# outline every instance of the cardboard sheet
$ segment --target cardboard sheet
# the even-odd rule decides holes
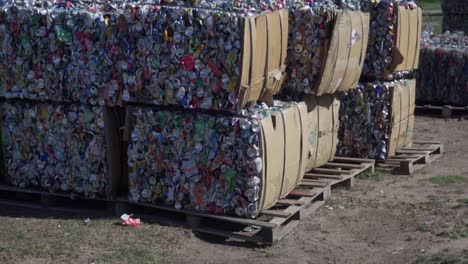
[[[396,38],[394,45],[393,64],[389,72],[400,71],[407,71],[417,69],[418,65],[420,48],[422,19],[421,13],[421,9],[417,8],[412,10],[400,5],[397,12],[398,21],[397,19]]]
[[[284,198],[297,186],[298,182],[302,177],[301,172],[303,171],[301,167],[302,165],[301,158],[302,160],[302,126],[301,113],[299,107],[289,107],[291,108],[284,109],[280,112],[283,119],[284,131],[284,165],[282,185],[280,198]]]
[[[361,12],[341,11],[337,13],[330,44],[325,58],[320,82],[317,87],[317,95],[332,94],[338,91],[348,91],[356,86],[362,71],[367,46],[369,22],[369,15]]]
[[[287,50],[287,45],[288,25],[287,27],[288,14],[287,10],[283,9],[278,11],[247,18],[244,19],[244,25],[242,57],[242,66],[240,80],[238,110],[242,109],[246,106],[254,104],[266,94],[268,98],[277,93],[281,90],[281,86],[284,79],[285,62]]]
[[[308,137],[308,147],[309,151],[307,158],[306,171],[310,170],[310,169],[322,166],[334,157],[336,151],[338,126],[339,126],[338,116],[339,112],[339,100],[329,95],[325,95],[320,97],[310,96],[306,96],[304,99],[307,105],[308,109],[307,121],[308,125],[307,131]]]
[[[284,153],[284,124],[282,115],[278,112],[262,120],[262,132],[261,134],[263,143],[262,148],[264,152],[263,171],[263,178],[261,182],[260,198],[259,209],[266,209],[274,205],[280,197],[283,174],[284,162],[284,155],[277,155],[280,153]]]

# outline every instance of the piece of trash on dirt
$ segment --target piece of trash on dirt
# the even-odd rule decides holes
[[[251,232],[256,231],[260,229],[260,226],[254,225],[250,225],[246,227],[242,230],[245,232]]]
[[[84,222],[86,225],[90,225],[92,222],[93,221],[89,218],[88,218],[84,220]]]
[[[328,205],[326,205],[325,208],[329,210],[333,210],[333,207]]]
[[[345,209],[345,207],[343,206],[338,206],[338,209]]]
[[[122,222],[121,224],[125,226],[137,226],[141,225],[141,223],[140,218],[132,218],[132,215],[124,214],[121,216]]]

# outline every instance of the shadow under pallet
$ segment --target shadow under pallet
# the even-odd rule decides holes
[[[331,195],[331,189],[337,186],[352,187],[356,175],[368,170],[374,171],[374,160],[336,157],[334,160],[319,168],[314,169],[306,173],[301,183],[286,197],[280,200],[270,209],[262,211],[256,219],[249,219],[231,216],[213,215],[189,210],[179,209],[162,205],[134,203],[123,197],[112,199],[104,199],[92,200],[59,193],[52,193],[36,190],[26,190],[0,184],[0,204],[6,204],[12,206],[24,206],[30,208],[75,212],[85,215],[92,211],[110,214],[120,215],[124,213],[133,213],[142,218],[143,222],[151,222],[168,225],[183,226],[191,229],[197,233],[214,235],[230,239],[270,245],[280,240],[294,229],[300,223],[322,206]]]
[[[414,173],[414,172],[423,168],[434,161],[441,157],[444,151],[443,144],[439,142],[435,142],[415,141],[410,146],[404,147],[396,152],[396,154],[388,159],[381,161],[376,162],[378,167],[391,170],[393,174],[410,175]]]

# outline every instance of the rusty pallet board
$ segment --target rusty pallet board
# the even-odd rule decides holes
[[[377,162],[377,166],[383,168],[391,168],[394,174],[411,175],[416,171],[426,166],[439,158],[443,153],[444,149],[442,143],[438,142],[414,142],[409,146],[405,147],[397,151],[395,155],[385,160]]]
[[[441,106],[427,105],[420,105],[415,107],[415,110],[417,114],[431,114],[439,116],[446,118],[451,118],[449,117],[464,115],[468,115],[468,106],[465,107],[461,106],[455,106],[445,105]]]

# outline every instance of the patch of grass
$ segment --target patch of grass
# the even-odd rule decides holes
[[[420,0],[419,3],[422,8],[422,9],[431,10],[440,10],[441,8],[441,1],[439,0]]]
[[[468,207],[468,198],[460,198],[462,199],[457,199],[458,204],[453,207],[455,209],[463,208],[464,207]]]
[[[164,259],[163,255],[159,254],[157,254],[154,252],[148,249],[144,248],[139,248],[137,244],[135,247],[122,248],[117,250],[117,252],[116,259],[124,263],[128,263],[132,262],[135,263],[150,264],[163,263],[163,259]]]
[[[446,202],[450,199],[446,196],[441,196],[430,194],[431,195],[427,195],[426,197],[429,201],[436,202]]]
[[[454,240],[465,238],[467,238],[468,236],[468,229],[464,229],[464,230],[444,231],[441,232],[436,234],[437,236],[447,238]]]
[[[437,34],[441,34],[442,32],[442,16],[437,16],[433,15],[429,16],[423,14],[422,21],[423,19],[423,30],[425,30],[426,26],[431,26],[434,33]],[[439,0],[422,0],[418,1],[423,10],[441,10],[441,1]]]
[[[377,181],[382,181],[386,175],[388,175],[390,174],[386,171],[382,169],[376,168],[373,174],[371,171],[366,171],[358,175],[357,177],[361,179],[369,179]]]
[[[271,247],[267,247],[269,248],[265,248],[263,251],[263,255],[268,258],[271,257],[273,257],[273,252]]]
[[[29,218],[19,219],[0,216],[0,220],[5,224],[0,227],[0,232],[3,238],[0,242],[0,263],[10,263],[27,262],[38,259],[61,263],[110,263],[114,264],[125,263],[165,263],[170,256],[172,251],[182,240],[183,232],[175,228],[149,224],[144,223],[141,227],[127,228],[115,224],[117,220],[113,218],[94,219],[90,225],[85,225],[82,219],[53,219]]]
[[[463,183],[468,182],[468,178],[467,178],[463,176],[433,176],[435,177],[431,177],[429,180],[431,183],[441,185],[445,185],[457,183]]]
[[[423,223],[421,224],[419,224],[416,229],[417,231],[424,232],[428,232],[429,230],[429,226],[427,224]]]
[[[422,256],[418,258],[415,262],[415,264],[464,264],[465,260],[461,257],[455,256],[435,255],[433,256]]]
[[[16,239],[21,240],[25,238],[25,236],[22,232],[18,232],[16,235]]]

